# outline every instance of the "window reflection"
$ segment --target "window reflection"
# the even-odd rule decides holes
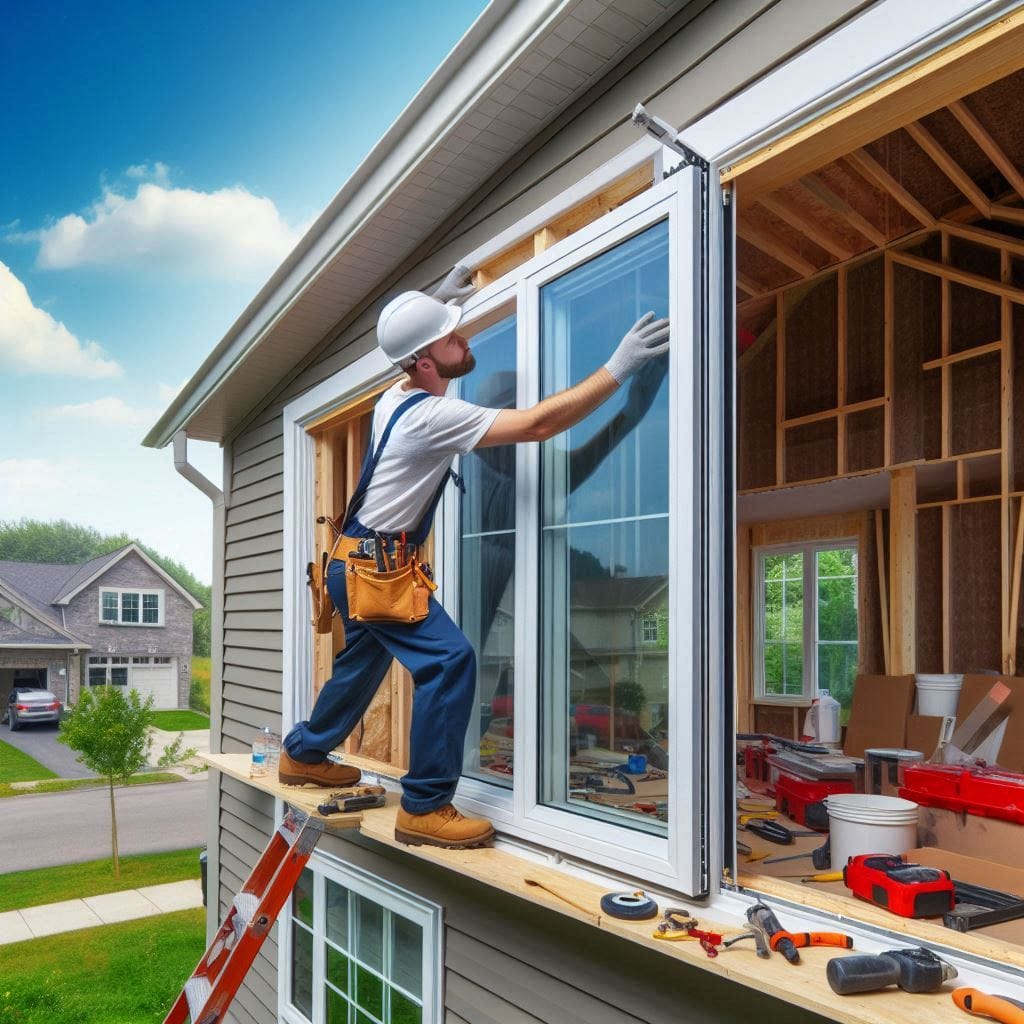
[[[668,816],[668,398],[666,357],[654,360],[586,420],[542,446],[542,724],[545,740],[541,763],[545,800],[597,816],[610,816],[663,833]],[[543,395],[548,395],[582,379],[605,362],[623,335],[645,311],[668,315],[668,230],[664,221],[543,287],[541,294],[541,359]]]

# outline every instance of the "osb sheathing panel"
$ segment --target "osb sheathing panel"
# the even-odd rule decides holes
[[[837,406],[837,276],[833,274],[813,284],[809,289],[787,294],[785,298],[785,414],[787,418],[794,418],[833,408]]]
[[[776,344],[774,340],[751,352],[741,365],[738,381],[739,423],[739,488],[744,489],[770,486],[775,483],[775,460]]]
[[[893,353],[893,456],[896,463],[939,457],[941,453],[941,425],[939,416],[941,381],[938,372],[922,373],[922,363],[941,356],[941,291],[939,278],[897,265],[893,267],[894,306]]]
[[[837,423],[834,418],[787,429],[785,440],[785,475],[787,483],[833,476],[837,473]]]
[[[950,627],[952,670],[958,672],[989,670],[999,671],[1001,667],[1000,501],[995,500],[952,507],[950,511],[951,535],[950,592],[951,596]]]
[[[994,353],[952,364],[950,369],[952,410],[951,419],[951,450],[954,455],[1000,448],[1000,353]]]
[[[921,223],[886,191],[876,186],[872,180],[863,175],[859,169],[848,161],[842,160],[837,164],[851,181],[856,181],[859,187],[869,191],[874,198],[874,212],[867,218],[873,223],[877,224],[882,232],[890,239],[896,238],[921,227]]]
[[[767,290],[798,280],[800,276],[797,272],[768,256],[742,238],[736,237],[736,257],[738,270],[746,278],[750,279]]]
[[[392,711],[391,688],[389,684],[390,671],[383,684],[373,699],[362,721],[362,735],[357,752],[362,756],[389,763],[392,759],[391,730]]]
[[[965,200],[962,194],[904,130],[901,129],[863,147],[920,202],[936,217],[943,216],[964,205]]]
[[[750,213],[744,215],[744,221],[781,244],[789,252],[801,257],[820,269],[826,266],[835,259],[832,255],[802,233],[761,206],[754,206]]]
[[[1011,454],[1013,479],[1010,486],[1014,490],[1024,490],[1024,411],[1024,345],[1024,307],[1016,306],[1013,309],[1013,408],[1018,413],[1012,417],[1012,431],[1013,445]]]
[[[950,347],[952,352],[958,352],[1001,339],[1001,299],[997,296],[953,282],[950,286]],[[999,251],[950,237],[950,263],[957,268],[995,280],[1000,280],[1001,262]]]
[[[785,738],[796,738],[793,727],[793,708],[777,708],[758,704],[755,708],[755,731],[759,733],[767,733]],[[797,713],[802,716],[804,712],[800,708]]]
[[[916,671],[938,673],[943,672],[942,613],[942,510],[937,508],[919,510],[917,516],[916,632]]]
[[[777,306],[776,297],[772,295],[759,299],[744,300],[741,319],[742,326],[758,339],[775,322]],[[740,358],[741,367],[746,356],[745,352]]]
[[[847,441],[846,450],[847,472],[856,472],[882,467],[884,462],[884,410],[880,407],[849,414],[846,419],[846,429]]]
[[[967,497],[978,497],[999,495],[1001,490],[1001,455],[994,454],[964,461],[965,465]]]
[[[853,253],[859,253],[872,248],[872,243],[866,240],[849,222],[798,182],[793,182],[779,189],[773,194],[786,198],[795,206],[803,210],[806,216]]]
[[[950,111],[944,108],[922,118],[921,122],[945,151],[955,158],[956,162],[990,199],[1002,194],[1008,187],[1007,182],[970,135],[960,124]]]
[[[847,274],[847,322],[846,401],[851,404],[883,396],[885,391],[884,326],[884,260],[879,256],[850,268]]]
[[[898,232],[887,232],[884,216],[885,212],[884,194],[858,174],[850,172],[844,163],[834,162],[817,171],[814,176],[817,180],[827,185],[830,190],[878,230],[890,236]]]
[[[966,98],[965,104],[990,134],[1014,166],[1024,169],[1024,119],[1021,115],[1021,98],[1024,94],[1024,71],[1017,71]]]

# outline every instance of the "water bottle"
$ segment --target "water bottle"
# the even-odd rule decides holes
[[[262,727],[261,732],[265,746],[265,750],[267,771],[273,775],[277,772],[282,742],[280,735],[273,731],[268,727]]]
[[[252,744],[252,756],[250,770],[250,778],[256,778],[266,776],[268,772],[267,761],[267,749],[266,736],[263,730],[259,730]]]

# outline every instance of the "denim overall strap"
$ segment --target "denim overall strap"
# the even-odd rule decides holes
[[[408,541],[417,545],[423,544],[429,535],[437,507],[450,477],[462,493],[465,493],[465,485],[463,479],[460,475],[449,469],[442,477],[440,482],[431,502],[414,531],[408,535]]]
[[[359,479],[346,511],[344,524],[341,531],[343,535],[354,537],[373,537],[373,531],[362,525],[356,517],[365,497],[374,471],[379,461],[393,428],[400,417],[408,410],[431,396],[426,392],[414,394],[395,409],[383,432],[379,443],[374,451],[372,440],[367,450]]]

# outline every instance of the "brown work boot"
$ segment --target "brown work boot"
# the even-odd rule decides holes
[[[480,846],[494,837],[494,829],[486,819],[468,818],[462,814],[450,803],[436,810],[423,814],[412,814],[400,806],[396,817],[395,839],[409,845],[426,845],[458,849]]]
[[[287,785],[299,785],[310,784],[323,787],[339,787],[352,785],[360,781],[360,770],[353,766],[326,759],[318,763],[308,764],[294,760],[282,749],[280,756],[278,771],[280,783]]]

